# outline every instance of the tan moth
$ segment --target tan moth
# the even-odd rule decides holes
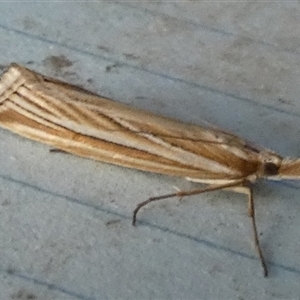
[[[198,125],[185,123],[137,109],[94,94],[83,89],[42,75],[17,64],[12,64],[0,79],[0,126],[28,138],[53,146],[58,149],[87,158],[140,170],[175,176],[180,176],[192,181],[206,184],[206,186],[192,191],[182,191],[157,197],[153,197],[139,204],[133,212],[133,224],[135,224],[137,212],[148,203],[172,197],[180,197],[199,194],[205,192],[224,189],[246,194],[248,198],[248,211],[252,221],[255,243],[264,272],[265,277],[268,273],[266,263],[260,247],[256,225],[254,203],[251,184],[260,178],[283,179],[300,179],[300,159],[283,158],[279,155],[267,149],[258,149],[239,137],[221,130],[203,127]]]

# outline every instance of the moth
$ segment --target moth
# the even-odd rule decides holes
[[[133,212],[133,225],[135,225],[138,211],[146,205],[152,202],[173,197],[181,197],[219,190],[228,190],[244,194],[248,197],[248,213],[251,218],[254,236],[254,241],[263,270],[264,276],[268,275],[267,265],[260,246],[256,224],[252,184],[260,178],[279,179],[300,179],[300,159],[283,158],[271,150],[255,147],[246,141],[230,133],[214,128],[206,128],[198,125],[185,123],[172,119],[134,108],[94,94],[81,88],[40,74],[17,64],[13,63],[2,76],[0,82],[0,126],[27,138],[47,144],[63,151],[91,159],[135,169],[168,175],[184,177],[188,180],[205,184],[205,186],[191,191],[182,191],[152,198],[140,203]]]

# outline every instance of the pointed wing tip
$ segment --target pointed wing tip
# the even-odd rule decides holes
[[[2,75],[0,79],[0,104],[4,102],[15,89],[18,84],[22,84],[26,79],[24,78],[22,81],[23,74],[25,78],[26,76],[26,72],[28,72],[28,70],[20,65],[16,63],[11,63],[6,70]]]
[[[11,62],[8,67],[9,68],[17,68],[22,66],[14,62]]]
[[[7,67],[7,68],[2,75],[0,79],[0,104],[5,101],[5,99],[21,85],[25,82],[30,82],[31,80],[36,81],[37,77],[37,73],[31,71],[25,67],[21,65],[14,62]]]
[[[19,71],[27,69],[23,66],[15,62],[11,62],[9,65],[5,65],[5,68],[3,74],[2,72],[2,76],[7,73],[9,73],[13,71]]]

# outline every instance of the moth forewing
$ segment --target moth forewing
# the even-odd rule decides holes
[[[85,92],[76,88],[72,90],[70,86],[48,78],[17,65],[13,64],[3,76],[0,85],[5,86],[8,93],[1,103],[1,114],[0,125],[33,139],[40,140],[49,144],[81,156],[86,156],[103,161],[130,167],[146,170],[165,174],[204,179],[233,179],[242,178],[256,171],[258,163],[258,153],[247,147],[244,141],[232,135],[177,121],[132,108],[108,99]],[[93,155],[89,155],[74,145],[77,137],[87,147],[93,149]],[[155,166],[158,162],[160,166],[157,171]],[[17,121],[21,118],[22,122]]]
[[[296,177],[300,172],[300,162],[284,160],[281,166],[282,157],[271,151],[260,149],[252,146],[244,140],[232,134],[213,128],[207,128],[192,124],[183,123],[173,119],[160,116],[134,108],[94,94],[72,85],[47,77],[16,64],[12,64],[2,77],[0,83],[0,126],[31,139],[45,143],[54,147],[83,157],[136,169],[170,175],[184,177],[192,181],[208,184],[209,186],[195,190],[179,192],[162,196],[150,198],[138,205],[133,214],[133,224],[136,220],[136,215],[140,208],[151,202],[175,196],[183,197],[221,189],[228,189],[248,195],[249,214],[252,220],[255,242],[264,271],[266,276],[267,268],[259,244],[255,220],[254,203],[250,183],[261,177]]]

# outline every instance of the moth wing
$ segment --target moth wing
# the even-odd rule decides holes
[[[202,127],[197,125],[184,123],[170,118],[160,116],[134,108],[94,94],[77,87],[42,75],[13,63],[0,81],[0,125],[25,137],[51,145],[59,149],[78,155],[101,161],[152,172],[199,179],[234,179],[243,178],[256,172],[259,164],[258,159],[259,151],[240,138],[216,129]]]

